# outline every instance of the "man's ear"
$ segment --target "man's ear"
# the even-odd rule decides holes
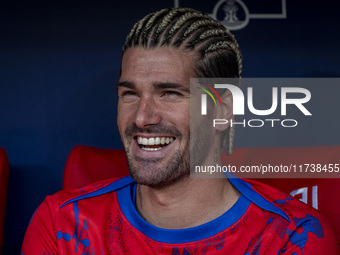
[[[227,90],[220,96],[222,103],[223,104],[218,106],[220,107],[216,107],[216,119],[221,119],[226,120],[229,122],[227,124],[223,125],[216,125],[216,130],[223,131],[224,131],[229,127],[230,123],[234,116],[233,115],[233,102],[232,93],[229,91],[231,90]]]

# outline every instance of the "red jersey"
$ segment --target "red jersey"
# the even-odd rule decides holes
[[[275,255],[280,254],[298,255],[319,254],[336,255],[337,247],[333,233],[323,216],[310,207],[271,187],[257,182],[248,182],[235,178],[228,179],[242,194],[234,206],[221,216],[212,221],[196,227],[185,229],[164,229],[153,226],[144,220],[138,213],[135,207],[136,182],[130,176],[117,180],[107,180],[75,190],[64,190],[46,198],[37,210],[30,223],[26,233],[22,249],[22,255],[38,254],[50,255],[63,254],[95,254],[99,255],[110,254],[200,254],[234,254],[238,255],[263,254]]]

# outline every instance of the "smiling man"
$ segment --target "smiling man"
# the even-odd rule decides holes
[[[190,157],[189,142],[190,125],[189,127],[190,94],[189,81],[193,75],[191,54],[183,52],[167,47],[149,50],[137,47],[125,52],[122,63],[121,76],[118,85],[118,94],[119,98],[118,109],[118,126],[127,155],[130,172],[133,177],[138,183],[154,187],[162,187],[188,176],[188,170]]]
[[[225,143],[231,153],[233,130],[226,126],[210,130],[205,119],[190,115],[190,102],[200,95],[190,84],[190,78],[207,77],[218,77],[237,78],[241,76],[242,64],[238,45],[232,34],[209,16],[188,8],[171,8],[152,13],[136,23],[127,38],[123,50],[121,74],[117,87],[119,97],[117,123],[126,152],[131,176],[116,180],[107,180],[77,190],[63,191],[47,198],[38,209],[27,230],[21,254],[213,254],[336,254],[336,246],[333,234],[322,215],[305,205],[272,188],[256,182],[249,183],[235,178],[189,178],[192,160],[202,166],[221,161],[217,156]],[[223,106],[210,112],[214,118],[232,118],[232,99],[229,91],[219,91]],[[194,136],[190,133],[192,129],[198,129]],[[194,123],[189,120],[195,117]]]

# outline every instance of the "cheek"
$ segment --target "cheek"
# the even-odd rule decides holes
[[[117,115],[117,124],[120,134],[123,135],[127,127],[131,126],[131,125],[135,120],[135,115],[136,109],[135,104],[119,104],[118,102]]]
[[[120,106],[120,104],[118,104],[117,113],[117,122],[118,128],[120,132],[121,133],[122,133],[125,124],[127,115],[125,110],[124,107]]]
[[[176,121],[178,128],[178,129],[182,128],[185,130],[189,130],[190,128],[190,109],[188,105],[184,105],[183,107],[179,107],[175,109],[171,112],[172,119]]]

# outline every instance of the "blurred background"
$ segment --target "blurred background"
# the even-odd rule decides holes
[[[240,45],[243,55],[244,77],[319,77],[323,78],[340,77],[340,21],[338,12],[340,5],[338,1],[248,0],[221,1],[215,0],[195,0],[131,1],[81,0],[20,1],[0,0],[0,146],[6,150],[10,161],[10,175],[6,211],[4,249],[3,254],[19,254],[26,227],[32,214],[45,197],[61,189],[64,165],[72,148],[78,144],[107,148],[123,148],[116,124],[117,97],[115,85],[119,78],[122,45],[133,24],[147,13],[167,7],[178,6],[192,7],[212,15],[231,27]],[[313,114],[311,118],[303,117],[298,111],[299,126],[293,129],[277,128],[237,128],[235,147],[307,146],[340,144],[339,137],[340,87],[337,82],[330,86],[315,83],[311,89],[312,98],[307,107]],[[255,90],[258,106],[263,100],[265,107],[271,104],[271,89],[265,88],[263,93]]]

